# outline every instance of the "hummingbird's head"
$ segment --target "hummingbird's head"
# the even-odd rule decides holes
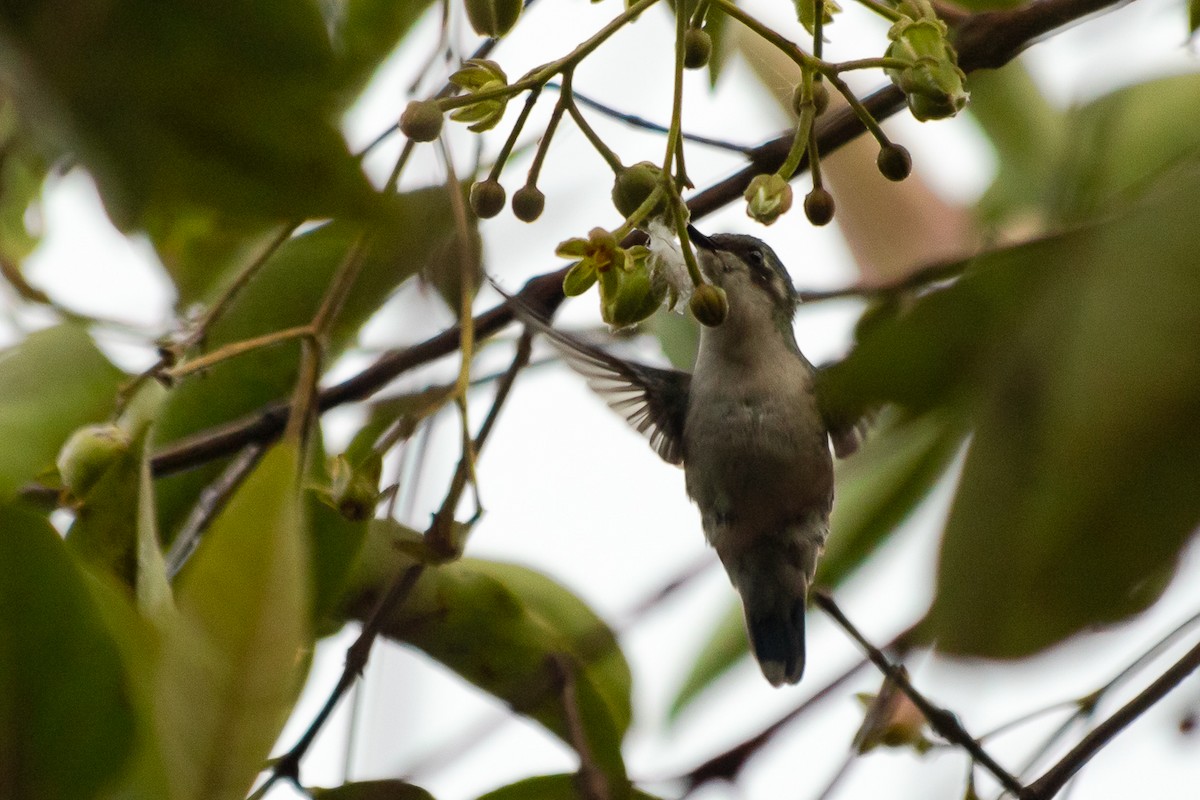
[[[740,234],[715,234],[709,237],[688,225],[689,237],[696,247],[700,266],[706,277],[726,292],[731,310],[737,306],[768,307],[775,315],[784,315],[789,322],[794,312],[797,296],[789,274],[772,248],[757,237]]]

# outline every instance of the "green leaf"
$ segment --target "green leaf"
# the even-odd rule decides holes
[[[373,192],[334,125],[339,83],[324,21],[312,0],[289,0],[252,4],[179,0],[168,7],[153,0],[83,0],[73,6],[69,26],[59,5],[45,0],[7,7],[0,14],[0,26],[8,46],[19,52],[18,96],[27,101],[26,116],[44,121],[51,139],[66,141],[96,178],[109,212],[122,228],[137,228],[146,208],[208,208],[258,219],[283,219],[330,216],[364,211]]]
[[[693,368],[699,344],[700,325],[692,316],[672,313],[659,313],[650,318],[645,325],[652,334],[658,338],[664,354],[673,366],[678,369],[689,371]]]
[[[177,593],[179,614],[166,628],[156,698],[159,736],[175,800],[243,798],[265,762],[300,689],[311,644],[306,537],[298,493],[298,449],[286,441],[269,452],[215,521],[180,580]]]
[[[708,64],[710,87],[715,87],[724,67],[728,62],[732,49],[725,38],[728,32],[728,15],[720,8],[710,5],[707,13],[704,29],[711,35],[712,49]]]
[[[1052,104],[1042,93],[1023,62],[1018,59],[997,70],[979,70],[970,77],[971,100],[968,109],[996,150],[999,164],[997,175],[979,204],[979,213],[988,223],[1001,224],[1010,221],[1020,222],[1022,214],[1042,212],[1053,201],[1058,190],[1062,161],[1067,145],[1075,145],[1075,128],[1068,126],[1067,115]]]
[[[91,598],[82,573],[69,556],[63,542],[45,518],[10,504],[0,504],[0,743],[0,789],[6,798],[92,798],[120,775],[131,754],[136,724],[121,654]]]
[[[15,268],[37,244],[40,235],[26,224],[39,211],[42,185],[48,170],[48,159],[44,149],[45,143],[39,143],[19,118],[10,94],[0,98],[0,153],[4,154],[0,162],[0,254]]]
[[[1192,119],[1200,101],[1200,75],[1186,74],[1156,80],[1118,90],[1074,111],[1065,123],[1070,133],[1069,161],[1058,171],[1055,188],[1057,204],[1052,210],[1063,220],[1073,223],[1119,208],[1163,175],[1180,166],[1200,159],[1200,127],[1182,121]]]
[[[385,634],[422,650],[480,688],[504,700],[517,711],[534,718],[569,744],[573,743],[555,662],[565,665],[575,686],[573,698],[591,756],[616,788],[628,785],[619,746],[631,719],[629,667],[609,627],[569,591],[547,577],[524,567],[472,559],[464,559],[437,567],[426,567],[407,599],[385,623]],[[413,565],[392,543],[413,537],[413,532],[394,523],[376,522],[361,560],[350,612],[358,617],[371,612],[374,596],[401,570]]]
[[[307,790],[315,800],[434,800],[433,795],[419,787],[401,780],[386,779],[380,780],[354,782],[331,788],[309,787]]]
[[[496,789],[482,796],[477,800],[586,800],[586,795],[577,789],[577,776],[572,774],[553,774],[533,777]],[[629,800],[659,800],[655,797],[635,788],[628,796]]]
[[[432,4],[432,0],[339,0],[322,5],[333,33],[333,48],[337,61],[337,72],[343,105],[348,105],[365,86],[378,67],[395,48],[415,23]]]
[[[52,465],[61,446],[73,430],[87,423],[102,419],[111,413],[115,395],[123,375],[102,356],[82,328],[72,325],[62,325],[32,334],[16,346],[0,352],[0,440],[4,445],[0,450],[0,502],[11,496],[16,489]]]
[[[1036,652],[1076,632],[1127,618],[1154,603],[1171,578],[1181,551],[1200,523],[1200,427],[1200,364],[1182,344],[1200,330],[1200,275],[1194,267],[1200,234],[1194,223],[1192,200],[1200,190],[1200,164],[1172,174],[1129,211],[1104,223],[981,257],[974,266],[976,291],[1006,284],[1021,290],[1004,301],[1020,310],[1003,329],[992,331],[997,344],[980,370],[973,403],[976,428],[942,544],[935,600],[923,630],[947,652],[996,657],[1017,657]],[[938,305],[945,309],[972,302],[967,279],[939,293]]]
[[[1188,26],[1189,34],[1194,34],[1200,27],[1200,0],[1190,0],[1188,5],[1189,13]]]
[[[893,417],[870,433],[862,449],[853,456],[837,465],[835,502],[831,518],[830,535],[816,575],[816,585],[837,587],[878,548],[925,498],[948,467],[966,435],[966,427],[955,410],[942,408],[914,418]]]
[[[309,323],[317,310],[334,274],[362,232],[360,225],[333,221],[287,241],[268,261],[212,328],[207,339],[209,351],[230,343]],[[446,189],[438,187],[406,193],[394,199],[384,223],[374,227],[358,277],[332,330],[327,355],[331,361],[351,342],[359,329],[400,284],[419,270],[455,234]],[[153,435],[156,443],[167,443],[252,412],[271,402],[288,398],[297,376],[300,344],[291,342],[246,354],[220,364],[200,376],[185,379],[168,398]],[[167,542],[201,490],[219,474],[220,464],[158,481],[161,530]]]
[[[714,627],[712,633],[693,662],[691,670],[677,693],[669,711],[669,717],[673,722],[699,696],[721,676],[750,653],[742,608],[739,601],[734,600]]]

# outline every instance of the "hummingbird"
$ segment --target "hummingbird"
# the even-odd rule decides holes
[[[690,225],[688,231],[704,276],[727,294],[728,314],[718,326],[702,328],[693,372],[659,368],[622,359],[574,336],[551,328],[518,308],[518,316],[550,338],[567,362],[648,441],[663,461],[684,467],[686,492],[699,508],[706,540],[714,548],[741,600],[750,647],[765,677],[774,686],[798,683],[805,667],[805,603],[827,536],[835,486],[830,444],[839,458],[856,451],[863,432],[862,424],[831,421],[819,404],[815,383],[818,371],[799,350],[791,325],[798,298],[789,274],[772,248],[754,236],[735,234],[704,235]]]

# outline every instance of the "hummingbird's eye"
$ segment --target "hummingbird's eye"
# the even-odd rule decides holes
[[[764,262],[764,255],[762,251],[758,249],[751,249],[748,253],[748,259],[751,265],[757,268],[763,266]]]

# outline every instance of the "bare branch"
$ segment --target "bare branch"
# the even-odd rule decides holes
[[[1200,642],[1144,690],[1084,737],[1076,746],[1027,788],[1022,800],[1049,800],[1095,755],[1126,727],[1160,700],[1200,666]]]

